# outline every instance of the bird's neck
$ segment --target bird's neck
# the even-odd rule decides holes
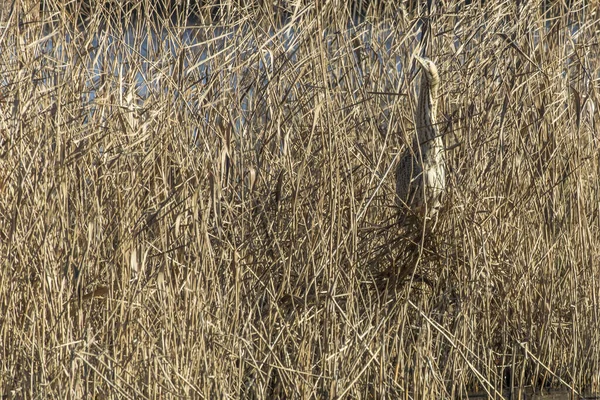
[[[417,139],[420,145],[437,140],[441,140],[438,134],[437,127],[435,123],[437,114],[437,96],[438,86],[437,82],[434,83],[430,83],[424,77],[418,99],[416,118]]]

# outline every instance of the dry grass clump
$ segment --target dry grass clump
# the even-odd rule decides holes
[[[16,1],[12,13],[2,14],[0,145],[0,395],[21,398],[241,398],[460,398],[477,391],[497,396],[515,388],[568,387],[574,394],[598,390],[600,379],[600,286],[598,80],[597,10],[576,0],[544,10],[535,2],[487,2],[483,5],[450,1],[432,10],[430,56],[438,65],[442,78],[439,121],[448,149],[450,189],[435,232],[424,239],[396,225],[392,168],[414,132],[415,75],[411,56],[418,45],[420,8],[406,7],[404,14],[388,4],[373,3],[351,28],[348,17],[352,8],[320,2],[265,4],[224,2],[177,9],[167,19],[146,3],[131,2],[122,8],[110,2],[29,4]],[[196,26],[185,27],[186,10],[195,13]]]

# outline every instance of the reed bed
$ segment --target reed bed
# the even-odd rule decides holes
[[[42,4],[17,1],[1,10],[0,63],[0,395],[12,398],[464,398],[476,391],[496,399],[521,389],[567,388],[574,397],[600,390],[600,263],[599,98],[598,9],[582,0],[569,2],[440,2],[429,12],[420,6],[375,3],[352,6],[333,2],[215,3],[158,6],[152,2],[65,2],[50,0]],[[437,64],[442,78],[438,123],[448,148],[449,188],[438,224],[428,240],[419,240],[396,222],[393,169],[397,158],[414,134],[416,71],[412,56],[419,49],[422,23],[427,15],[431,30],[428,54]]]

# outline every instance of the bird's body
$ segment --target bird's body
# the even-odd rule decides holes
[[[415,214],[426,219],[436,216],[439,210],[446,185],[445,147],[442,139],[435,124],[437,107],[437,95],[439,84],[439,76],[436,66],[431,60],[415,56],[417,60],[421,65],[423,73],[415,117],[416,127],[416,136],[411,146],[402,155],[396,170],[396,203],[406,215],[407,207]]]

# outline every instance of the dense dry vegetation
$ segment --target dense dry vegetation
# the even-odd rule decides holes
[[[438,64],[442,81],[438,124],[448,146],[449,188],[439,222],[429,239],[410,243],[416,236],[397,225],[392,171],[397,157],[414,134],[415,74],[414,61],[424,9],[372,3],[350,24],[351,7],[324,2],[230,3],[175,10],[167,20],[148,3],[111,3],[45,2],[43,7],[18,0],[2,10],[0,81],[0,395],[21,398],[459,398],[476,391],[496,397],[514,388],[568,388],[572,394],[597,391],[600,383],[600,281],[598,84],[600,65],[598,50],[599,11],[582,1],[541,4],[535,1],[441,2],[431,12],[430,56]]]

